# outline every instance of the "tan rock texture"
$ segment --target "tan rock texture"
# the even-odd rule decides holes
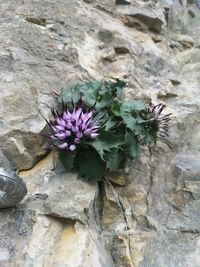
[[[25,199],[14,208],[0,210],[0,267],[190,267],[200,267],[200,98],[200,11],[195,1],[177,0],[144,1],[140,0],[125,1],[105,0],[56,0],[0,0],[0,126],[0,150],[27,184],[28,193]],[[126,167],[102,182],[87,183],[77,178],[77,174],[64,172],[58,162],[56,152],[48,152],[48,142],[42,137],[46,124],[38,110],[48,117],[51,110],[44,103],[51,105],[51,91],[59,92],[70,82],[94,79],[121,78],[127,81],[126,91],[127,97],[143,99],[152,99],[154,103],[164,103],[168,106],[166,112],[173,112],[173,117],[169,138],[157,144],[151,153],[145,149],[137,161],[126,163]]]

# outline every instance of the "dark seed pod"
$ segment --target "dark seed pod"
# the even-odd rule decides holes
[[[148,109],[147,107],[147,112],[148,118],[152,121],[156,122],[157,126],[157,130],[158,134],[160,137],[164,137],[168,136],[169,125],[169,121],[171,120],[170,116],[173,114],[171,113],[164,115],[162,113],[164,109],[166,106],[163,104],[154,105],[153,103],[150,103]]]

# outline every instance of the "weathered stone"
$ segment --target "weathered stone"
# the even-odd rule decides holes
[[[101,57],[102,59],[107,61],[110,62],[114,62],[116,59],[115,50],[112,48],[106,48],[108,49],[104,49],[102,54]]]
[[[131,257],[129,250],[130,249],[129,244],[129,238],[125,235],[120,235],[122,236],[117,236],[113,238],[112,251],[112,255],[114,259],[114,263],[116,267],[120,267],[124,266],[125,267],[129,267],[134,266]]]
[[[181,63],[183,65],[192,63],[196,63],[200,62],[200,58],[199,49],[195,48],[194,48],[192,49],[191,49],[178,53],[176,56],[177,61]]]
[[[114,39],[113,44],[114,49],[117,55],[118,54],[124,54],[128,53],[132,54],[137,53],[137,47],[133,47],[135,46],[131,44],[126,40],[122,38],[118,37]]]
[[[114,40],[114,36],[112,32],[106,29],[102,29],[98,32],[98,36],[100,40],[104,42],[109,43]]]
[[[173,1],[174,0],[160,0],[159,2],[160,6],[168,11],[169,10],[171,5],[172,5]]]
[[[180,1],[176,0],[175,1],[174,0],[170,6],[170,8],[167,17],[167,25],[170,30],[176,32],[184,34],[187,34],[188,30],[188,24],[189,18],[188,18],[186,9],[182,6]]]
[[[185,190],[191,192],[194,198],[196,199],[200,199],[200,181],[185,181]]]
[[[162,10],[156,9],[152,9],[148,7],[134,7],[130,8],[125,6],[119,6],[121,7],[117,7],[116,12],[117,15],[121,17],[122,20],[127,26],[136,28],[143,31],[146,29],[151,30],[157,32],[161,32],[162,28],[165,24],[165,18],[163,13]]]
[[[156,34],[153,34],[151,35],[154,42],[157,43],[161,42],[163,40],[161,36]]]
[[[190,29],[189,30],[190,34],[194,37],[198,35],[200,31],[199,27],[198,27],[200,19],[199,16],[199,11],[198,9],[196,16],[193,18],[192,19],[189,25],[190,25]]]
[[[131,28],[134,28],[138,30],[143,32],[147,32],[148,30],[148,26],[146,25],[141,21],[140,20],[130,16],[124,16],[122,17],[121,18],[122,22],[127,26]]]
[[[97,0],[95,1],[96,5],[96,8],[100,10],[108,13],[113,14],[115,10],[115,0]]]
[[[44,194],[44,193],[48,195],[47,199],[44,203],[44,214],[54,217],[70,219],[79,221],[86,224],[87,222],[87,214],[90,207],[91,206],[95,196],[96,186],[95,184],[89,184],[82,181],[78,180],[76,174],[68,174],[66,177],[66,174],[56,174],[55,177],[51,177],[51,182],[48,186],[48,184],[41,188],[41,193]],[[62,204],[67,200],[68,204],[66,207]],[[75,187],[77,191],[77,196],[75,193]],[[59,203],[57,200],[59,197]]]
[[[66,177],[64,173],[57,173],[53,170],[55,163],[55,155],[51,153],[48,157],[39,162],[31,171],[22,171],[20,174],[27,183],[29,191],[25,200],[17,207],[20,208],[1,212],[2,219],[1,230],[4,229],[4,233],[11,230],[11,234],[14,240],[8,238],[0,243],[1,250],[0,259],[1,266],[11,261],[11,266],[21,266],[23,262],[26,267],[31,266],[33,258],[35,259],[34,264],[38,266],[46,265],[50,264],[69,267],[81,266],[85,267],[90,266],[107,267],[114,267],[112,259],[103,246],[99,233],[95,225],[95,210],[93,210],[93,203],[97,188],[96,184],[89,184],[77,179],[76,174],[72,174]],[[78,190],[76,195],[70,196],[70,192],[74,192],[73,183],[76,188],[80,186],[80,190]],[[9,222],[8,227],[6,223],[7,219]],[[30,179],[35,182],[33,184]],[[63,181],[66,186],[63,186]]]
[[[191,234],[189,233],[180,234],[181,233],[173,231],[169,232],[164,232],[166,233],[159,232],[156,234],[145,234],[144,232],[137,236],[137,239],[133,237],[132,242],[134,248],[140,247],[140,252],[142,251],[144,252],[138,255],[144,254],[144,258],[140,258],[139,265],[137,265],[143,267],[166,266],[186,266],[193,267],[193,266],[197,267],[199,258],[198,252],[199,248],[199,238],[195,241],[191,239]],[[195,262],[192,262],[191,258],[196,259]],[[191,244],[188,248],[188,242]],[[135,240],[135,244],[133,243]]]
[[[200,4],[199,0],[196,0],[196,4],[199,9],[200,9]]]
[[[165,21],[163,13],[159,10],[153,10],[145,8],[133,8],[131,11],[130,16],[132,16],[140,21],[146,25],[149,29],[157,32],[161,32],[162,28],[162,24],[163,26],[165,23]]]
[[[191,48],[193,46],[194,42],[193,38],[191,36],[185,35],[175,35],[173,36],[173,40],[174,40],[178,42],[182,44],[180,45],[182,45],[184,49]]]
[[[116,172],[112,172],[112,173],[108,175],[108,179],[114,184],[120,186],[124,186],[128,184],[127,177],[126,178],[126,174],[123,169],[122,171],[121,169],[121,172],[120,170]]]
[[[100,1],[62,0],[56,1],[3,1],[0,11],[1,24],[0,51],[0,81],[1,97],[0,101],[1,149],[8,159],[7,163],[11,168],[20,169],[30,168],[19,173],[26,183],[28,190],[27,196],[17,208],[1,211],[0,232],[0,266],[26,266],[111,267],[133,266],[138,267],[199,267],[199,242],[200,194],[199,190],[200,156],[200,105],[199,80],[200,64],[199,51],[200,43],[199,10],[195,4],[177,0],[149,1],[136,0],[129,4],[118,4],[114,1]],[[98,183],[89,183],[79,180],[76,173],[66,173],[59,164],[53,152],[44,157],[50,144],[39,135],[46,130],[46,123],[40,115],[38,109],[48,118],[50,112],[45,103],[51,106],[55,100],[50,98],[51,91],[59,92],[69,82],[103,78],[107,79],[118,78],[126,80],[125,97],[158,103],[162,102],[167,105],[166,113],[173,113],[169,137],[157,142],[157,146],[142,150],[140,158],[133,162],[127,162],[125,169],[108,176],[109,179]]]
[[[107,64],[109,65],[104,66],[103,71],[104,76],[108,78],[121,79],[126,79],[127,77],[126,66],[125,68],[123,63],[126,61],[122,59],[120,60],[118,60],[112,63]]]

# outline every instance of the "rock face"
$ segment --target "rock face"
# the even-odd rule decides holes
[[[165,23],[163,11],[159,10],[155,10],[148,8],[133,8],[133,9],[130,15],[142,22],[149,28],[147,29],[157,32],[161,32],[162,28],[162,25]]]
[[[200,64],[200,12],[195,1],[140,1],[121,1],[41,0],[9,1],[1,0],[0,21],[0,69],[0,87],[1,91],[0,108],[1,127],[0,140],[1,151],[27,184],[28,193],[25,199],[15,208],[1,210],[0,230],[0,266],[5,267],[43,267],[170,267],[199,267],[200,263],[200,164],[200,82],[199,78]],[[150,97],[154,103],[164,102],[173,114],[173,119],[170,136],[167,140],[158,143],[150,155],[148,150],[144,150],[139,159],[134,162],[127,162],[127,166],[104,182],[96,183],[88,183],[77,179],[77,173],[65,173],[59,166],[55,152],[47,153],[49,144],[42,136],[46,124],[39,111],[45,116],[49,116],[49,109],[45,103],[51,106],[51,91],[59,92],[69,81],[120,78],[127,80],[126,92],[128,97],[145,99]]]

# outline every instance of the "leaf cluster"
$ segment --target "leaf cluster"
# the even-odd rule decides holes
[[[123,89],[126,83],[120,79],[114,82],[93,81],[85,83],[79,83],[64,89],[58,100],[58,105],[61,105],[63,101],[67,105],[68,109],[72,109],[73,105],[73,102],[77,102],[81,94],[83,101],[85,110],[93,107],[96,119],[100,118],[102,124],[99,137],[94,140],[85,141],[80,143],[76,151],[72,152],[67,150],[63,151],[60,151],[60,159],[64,165],[68,170],[74,169],[78,170],[81,177],[90,180],[101,180],[105,174],[106,171],[116,171],[124,160],[129,159],[134,160],[138,155],[142,145],[156,142],[157,125],[153,125],[149,119],[145,104],[145,103],[139,100],[125,100],[123,93]]]

